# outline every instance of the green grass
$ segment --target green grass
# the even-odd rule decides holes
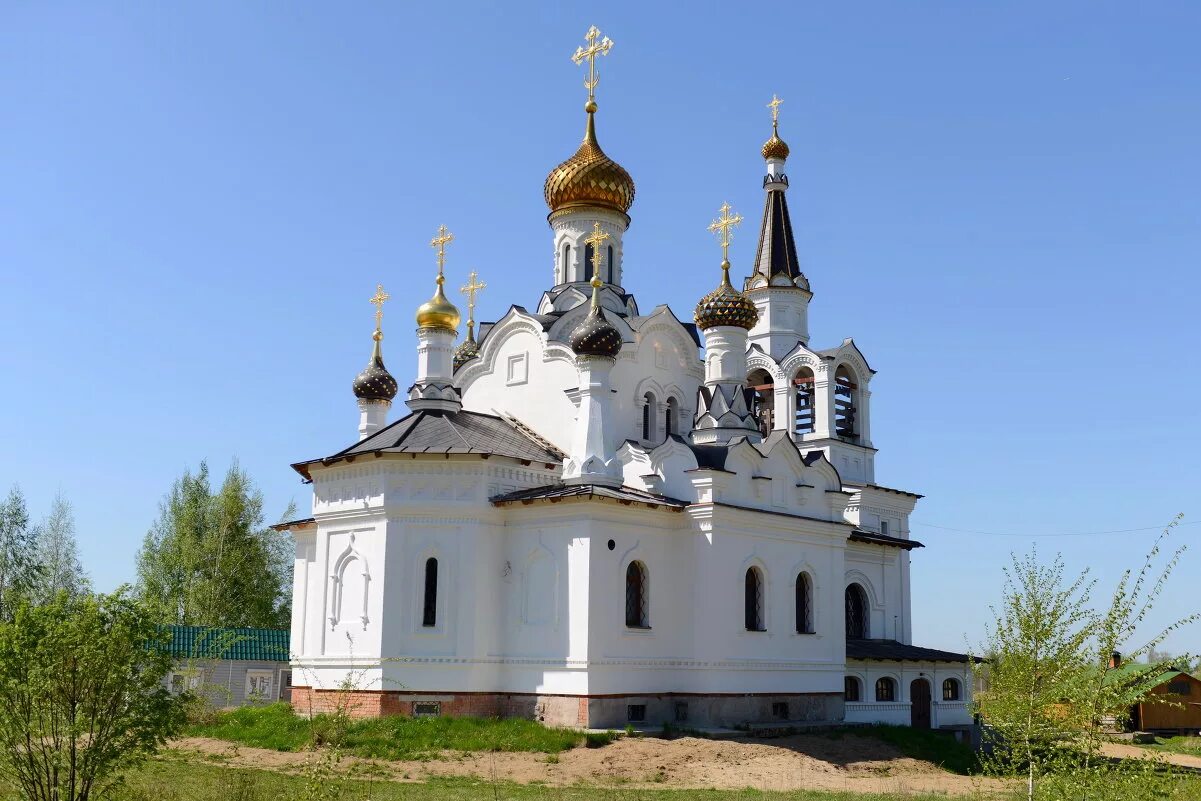
[[[435,717],[425,718],[391,717],[351,720],[341,733],[330,716],[317,716],[310,720],[295,715],[286,703],[258,707],[246,707],[219,713],[214,722],[190,726],[186,734],[221,739],[252,746],[282,751],[302,751],[316,744],[338,743],[345,753],[363,757],[395,760],[433,757],[443,750],[470,752],[519,751],[555,754],[580,745],[601,745],[612,740],[605,734],[588,734],[566,729],[549,728],[531,720]]]
[[[832,732],[826,736],[837,739],[847,736],[868,737],[880,740],[891,745],[909,757],[930,762],[952,772],[963,775],[980,773],[979,761],[969,745],[957,741],[949,734],[900,726],[875,725],[868,727],[850,727]]]
[[[1177,736],[1166,738],[1157,738],[1156,742],[1147,747],[1169,752],[1201,757],[1201,737],[1185,736]]]
[[[129,777],[125,787],[112,797],[111,801],[301,801],[309,799],[338,799],[342,801],[688,801],[693,798],[708,801],[895,801],[896,795],[809,791],[785,792],[645,789],[580,786],[558,787],[496,783],[475,779],[458,779],[411,783],[361,779],[325,779],[317,783],[308,778],[260,770],[238,769],[159,758]],[[947,801],[944,795],[906,795],[903,801]]]

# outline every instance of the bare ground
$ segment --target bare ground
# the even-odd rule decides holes
[[[893,747],[871,738],[851,737],[833,739],[809,734],[768,740],[719,741],[687,737],[671,740],[652,738],[624,738],[603,747],[572,749],[552,757],[539,753],[473,753],[445,752],[440,759],[425,761],[387,761],[345,757],[340,766],[349,772],[367,769],[399,781],[421,781],[435,777],[475,777],[521,783],[539,782],[557,786],[577,784],[638,787],[785,790],[810,789],[901,794],[931,793],[961,796],[997,791],[1007,786],[996,780],[956,775],[928,762],[906,757]],[[270,751],[207,738],[182,738],[172,745],[185,758],[217,759],[234,766],[295,772],[314,760],[314,754]]]

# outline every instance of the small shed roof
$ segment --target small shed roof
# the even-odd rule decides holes
[[[266,661],[287,662],[290,658],[290,631],[281,629],[240,628],[171,625],[167,627],[171,634],[169,649],[171,656],[177,659],[219,659],[241,661]]]

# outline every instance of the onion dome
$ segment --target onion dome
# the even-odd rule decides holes
[[[444,329],[456,332],[460,319],[460,314],[458,310],[446,297],[443,291],[444,278],[440,273],[436,279],[437,288],[434,297],[419,307],[416,314],[416,321],[419,327],[425,329]]]
[[[544,197],[552,213],[575,207],[598,207],[626,213],[632,205],[635,194],[635,186],[632,178],[624,168],[605,154],[597,142],[594,119],[596,103],[590,100],[585,108],[588,114],[585,137],[575,154],[554,168],[547,177],[544,186]]]
[[[456,371],[464,364],[480,355],[479,349],[474,337],[473,321],[469,320],[467,337],[458,347],[455,352],[453,359],[453,367]]]
[[[619,331],[610,324],[603,314],[599,302],[599,292],[602,282],[595,275],[592,280],[593,292],[590,312],[572,332],[567,342],[578,357],[600,357],[615,359],[622,346],[622,337]]]
[[[789,157],[790,150],[787,144],[778,136],[778,132],[774,123],[773,125],[773,133],[771,138],[765,142],[761,151],[764,159],[774,159],[785,160]]]
[[[373,335],[374,342],[373,353],[368,365],[353,381],[353,391],[356,397],[362,400],[391,402],[398,392],[398,385],[395,379],[386,369],[382,357],[380,342],[383,336],[381,331],[377,329]]]
[[[723,259],[722,266],[723,274],[722,281],[716,289],[703,297],[697,305],[694,314],[696,325],[703,330],[720,326],[736,326],[749,330],[757,323],[759,315],[754,303],[731,285],[729,278],[730,263]]]

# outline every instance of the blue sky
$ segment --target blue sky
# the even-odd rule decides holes
[[[434,263],[426,243],[440,222],[457,233],[447,263],[455,287],[472,267],[488,282],[479,317],[494,320],[512,303],[531,305],[551,282],[552,253],[540,188],[546,172],[575,149],[583,128],[581,73],[568,58],[593,22],[617,43],[601,67],[599,139],[639,185],[626,244],[626,284],[646,309],[667,301],[682,318],[716,281],[719,253],[705,226],[725,199],[748,218],[730,253],[737,273],[749,264],[762,205],[760,145],[770,131],[766,100],[784,97],[780,131],[792,147],[790,203],[803,266],[814,288],[810,327],[817,347],[854,336],[875,369],[872,429],[879,482],[926,494],[914,517],[913,607],[918,641],[953,648],[978,639],[1010,550],[1062,551],[1071,570],[1091,566],[1105,583],[1141,559],[1155,532],[1086,534],[1157,526],[1181,512],[1201,522],[1196,299],[1201,292],[1201,48],[1201,8],[1192,3],[864,3],[695,6],[685,17],[665,4],[293,4],[261,2],[60,4],[9,2],[0,7],[0,337],[0,489],[19,481],[39,515],[59,489],[75,504],[84,562],[102,589],[133,578],[135,552],[174,476],[205,458],[218,473],[236,456],[264,490],[270,515],[309,497],[288,463],[333,452],[356,438],[357,415],[349,383],[370,354],[371,292],[380,280],[394,296],[385,313],[385,355],[403,387],[414,372],[411,310],[429,294]],[[1162,621],[1198,608],[1201,548],[1187,555],[1156,617]],[[1172,637],[1172,648],[1201,650],[1198,627]],[[1201,526],[1183,525],[1173,541],[1196,542]]]

